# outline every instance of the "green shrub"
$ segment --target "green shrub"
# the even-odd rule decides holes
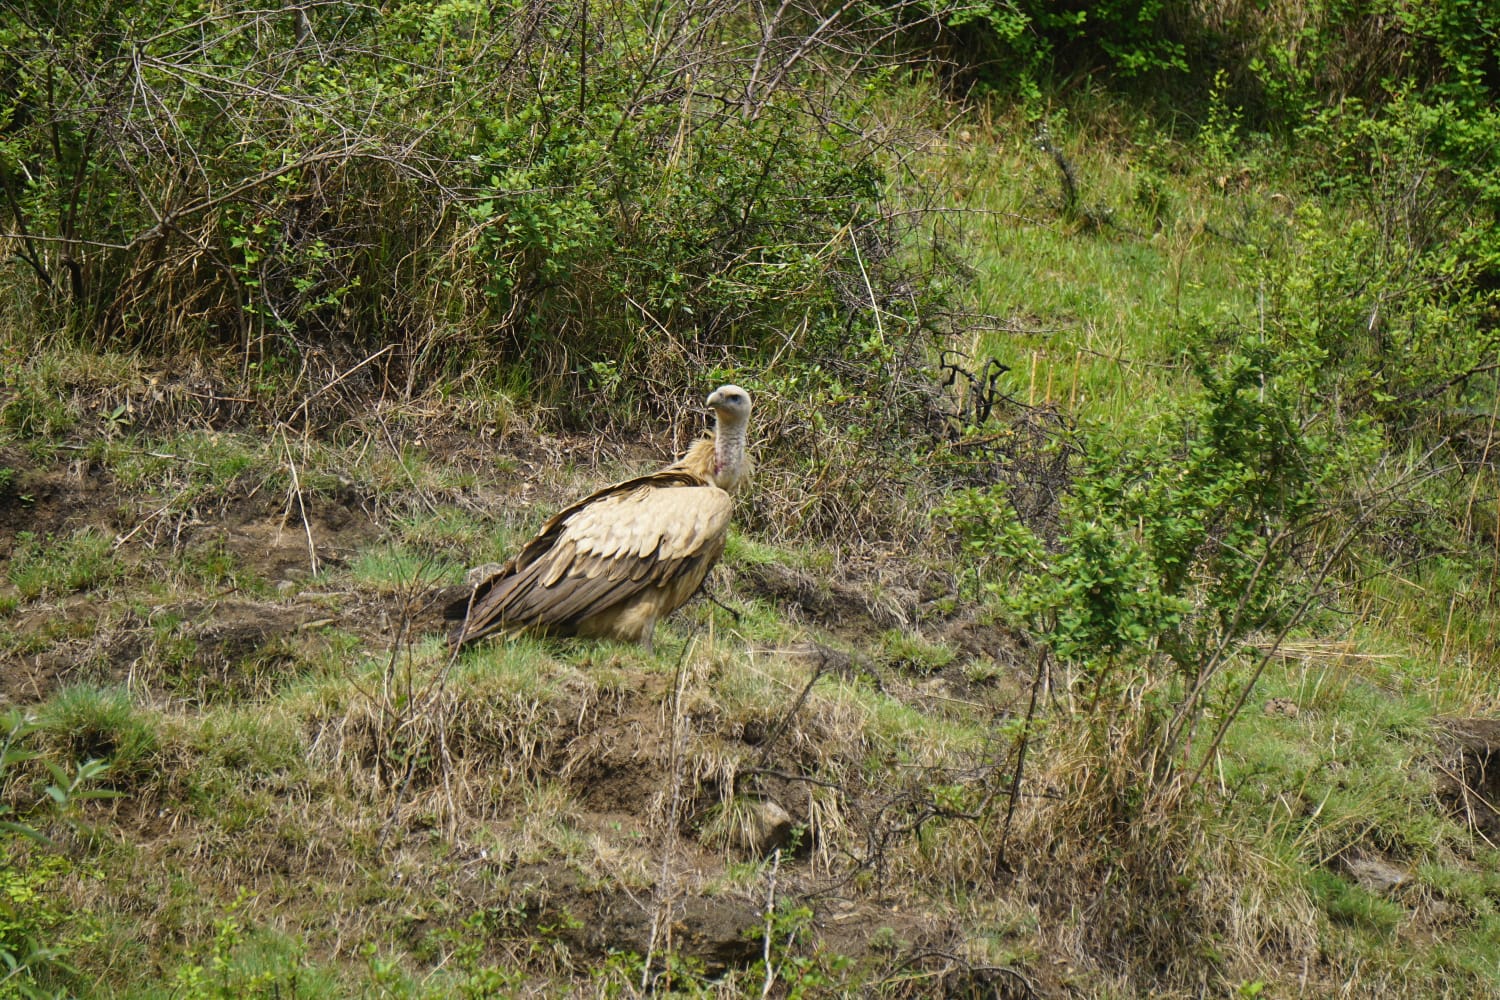
[[[845,377],[864,381],[870,341],[917,337],[927,285],[911,278],[902,223],[883,204],[879,146],[858,129],[859,110],[804,64],[832,32],[879,29],[787,21],[795,47],[768,67],[753,53],[715,41],[738,24],[734,7],[674,10],[627,4],[604,13],[568,3],[536,22],[532,10],[410,0],[350,15],[323,4],[291,11],[156,0],[121,9],[35,6],[0,29],[0,77],[14,83],[0,99],[2,207],[18,247],[0,281],[28,296],[45,326],[65,326],[99,342],[162,352],[226,348],[239,353],[242,390],[283,418],[317,422],[381,378],[409,388],[475,371],[564,402],[608,391],[618,413],[662,412],[653,386],[704,382],[704,370],[740,371],[793,346],[788,362],[818,374],[817,360],[846,363]],[[5,418],[36,433],[52,419],[17,401]],[[314,398],[278,391],[298,379],[325,386]],[[685,51],[658,52],[659,38],[681,38]],[[111,98],[124,87],[144,96],[123,104]]]
[[[0,838],[0,1000],[43,998],[60,995],[59,985],[77,973],[67,960],[84,935],[74,916],[62,906],[57,891],[58,884],[73,868],[66,858],[53,854],[25,855]]]
[[[32,823],[42,814],[73,824],[72,808],[81,802],[115,794],[94,786],[108,772],[108,765],[93,759],[77,765],[71,773],[53,761],[45,764],[53,782],[47,784],[33,807],[23,808],[18,803],[26,797],[14,786],[27,775],[25,767],[39,756],[25,747],[36,730],[35,722],[14,709],[0,717],[0,999],[61,996],[61,986],[77,972],[68,962],[72,950],[92,939],[85,920],[65,909],[58,887],[67,876],[80,874],[80,869],[67,858],[51,850],[50,841]]]
[[[942,29],[942,51],[965,68],[980,69],[991,81],[1013,87],[1029,98],[1041,97],[1041,82],[1103,67],[1121,79],[1180,75],[1187,71],[1187,50],[1178,31],[1171,4],[1161,0],[1143,2],[1053,3],[1042,0],[1013,0],[1004,3],[990,1],[974,4],[928,2]],[[920,22],[916,27],[924,34],[929,26]]]
[[[1157,791],[1174,800],[1184,765],[1196,780],[1201,744],[1194,736],[1209,704],[1219,706],[1218,741],[1257,677],[1231,678],[1225,673],[1251,635],[1279,635],[1309,611],[1329,568],[1298,567],[1313,538],[1335,550],[1364,529],[1356,515],[1342,525],[1343,543],[1323,536],[1331,504],[1348,476],[1369,460],[1380,438],[1329,422],[1318,412],[1312,368],[1267,340],[1245,337],[1216,355],[1204,350],[1194,358],[1200,389],[1167,407],[1153,426],[1113,437],[1101,428],[1070,441],[1078,456],[1071,481],[1057,511],[1024,521],[1004,486],[959,491],[941,508],[980,568],[979,587],[1071,665],[1102,754],[1127,758],[1103,781],[1116,783],[1109,812],[1142,808]],[[1133,719],[1127,734],[1109,725],[1121,712]]]

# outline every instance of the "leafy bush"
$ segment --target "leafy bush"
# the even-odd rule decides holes
[[[0,998],[37,998],[58,995],[44,986],[76,972],[66,961],[73,944],[69,940],[70,917],[57,903],[54,886],[69,870],[68,862],[60,856],[50,855],[39,861],[23,865],[5,842],[0,842]]]
[[[847,96],[809,61],[835,39],[850,52],[881,26],[789,8],[750,49],[719,44],[740,22],[736,5],[673,10],[630,4],[602,13],[579,3],[538,11],[410,0],[377,9],[322,2],[286,10],[154,1],[121,8],[28,4],[0,30],[0,183],[15,252],[0,282],[26,289],[39,316],[99,341],[169,354],[181,350],[234,350],[246,390],[281,417],[315,421],[380,381],[411,391],[434,379],[474,373],[530,386],[551,401],[625,390],[616,413],[663,408],[656,386],[702,381],[705,368],[732,375],[794,348],[787,361],[821,372],[808,358],[854,362],[878,327],[891,339],[920,336],[926,284],[910,280],[901,227],[881,203],[880,145],[858,128],[860,89]],[[37,420],[17,410],[6,419],[29,427]],[[845,376],[874,377],[852,365]]]
[[[1012,0],[1005,2],[950,3],[932,3],[945,31],[940,50],[962,68],[982,70],[992,81],[1014,86],[1026,97],[1040,98],[1042,81],[1105,67],[1121,79],[1167,74],[1175,76],[1187,71],[1185,46],[1176,33],[1171,4],[1161,0],[1143,2],[1053,3],[1042,0]]]
[[[1342,483],[1378,449],[1380,440],[1353,425],[1335,426],[1318,413],[1311,366],[1266,340],[1246,337],[1216,356],[1204,351],[1194,358],[1201,389],[1165,411],[1154,429],[1119,441],[1101,433],[1079,435],[1073,479],[1053,522],[1028,522],[1011,503],[1005,486],[959,492],[941,509],[986,571],[980,586],[1073,667],[1107,754],[1128,757],[1106,782],[1132,773],[1139,784],[1111,809],[1138,809],[1157,793],[1169,801],[1181,794],[1179,767],[1193,765],[1202,750],[1194,734],[1208,704],[1242,705],[1249,688],[1224,689],[1225,673],[1250,635],[1283,633],[1308,610],[1332,566],[1303,563],[1316,540],[1325,561],[1363,529],[1358,513],[1337,527],[1343,540],[1323,534]],[[1127,705],[1134,720],[1128,740],[1106,723]]]

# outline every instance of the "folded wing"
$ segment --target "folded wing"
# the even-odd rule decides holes
[[[477,585],[469,599],[449,607],[450,616],[462,619],[453,636],[454,643],[466,643],[497,631],[528,628],[564,635],[604,636],[649,644],[655,623],[692,597],[723,549],[732,507],[731,495],[698,475],[676,468],[609,486],[559,512],[500,570]]]

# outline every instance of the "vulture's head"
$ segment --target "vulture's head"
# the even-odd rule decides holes
[[[712,446],[712,466],[708,477],[721,488],[732,493],[741,489],[749,478],[752,464],[747,453],[747,427],[752,405],[748,392],[736,385],[730,384],[719,387],[707,398],[707,406],[716,413],[716,425]]]
[[[713,409],[720,424],[730,426],[742,426],[747,423],[752,405],[749,394],[742,388],[736,385],[728,384],[718,388],[707,398],[707,406]]]

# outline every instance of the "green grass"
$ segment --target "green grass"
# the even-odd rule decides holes
[[[232,552],[221,537],[208,537],[183,546],[177,554],[171,575],[167,579],[153,578],[145,582],[150,586],[160,587],[164,592],[206,590],[213,591],[230,590],[253,594],[267,594],[272,591],[269,583],[247,566],[239,556]]]
[[[1401,679],[1428,669],[1421,659],[1351,656],[1347,646],[1310,643],[1292,645],[1293,654],[1268,669],[1249,708],[1232,727],[1216,773],[1232,804],[1222,825],[1280,862],[1279,869],[1305,892],[1339,942],[1338,962],[1364,962],[1413,982],[1440,982],[1456,975],[1482,990],[1495,984],[1495,965],[1480,958],[1482,943],[1500,934],[1499,887],[1489,873],[1492,851],[1439,809],[1423,764],[1437,753],[1434,706]],[[1342,860],[1349,856],[1372,856],[1407,874],[1409,882],[1395,893],[1379,893],[1363,887]],[[1472,945],[1434,951],[1423,935],[1407,935],[1403,929],[1430,920],[1435,912],[1451,913]]]
[[[38,737],[51,747],[54,754],[65,761],[101,760],[110,764],[110,782],[128,785],[133,781],[150,779],[154,757],[160,744],[159,723],[154,715],[137,707],[128,691],[118,688],[76,686],[62,689],[41,707],[38,713]]]
[[[40,538],[28,531],[17,535],[17,545],[6,569],[6,575],[22,600],[30,600],[45,596],[56,597],[94,588],[114,580],[122,573],[122,567],[115,557],[113,541],[97,529],[86,528],[64,538]]]
[[[465,568],[451,558],[405,544],[386,544],[366,549],[357,556],[349,569],[354,581],[384,593],[414,593],[434,587],[462,582]]]
[[[1255,187],[1230,201],[1210,176],[1192,169],[1164,169],[1151,160],[1161,151],[1111,144],[1083,134],[1054,136],[1078,172],[1083,205],[1095,218],[1110,220],[1096,225],[1065,221],[1056,212],[1057,168],[1032,142],[1032,128],[1013,118],[995,130],[972,133],[940,158],[934,172],[960,194],[964,206],[977,212],[966,233],[975,274],[972,309],[989,319],[959,347],[979,364],[992,357],[1008,369],[1001,384],[1005,391],[1027,405],[1048,405],[1100,427],[1126,431],[1186,384],[1180,356],[1187,334],[1200,324],[1248,323],[1255,314],[1256,281],[1249,271],[1244,241],[1263,243],[1280,238],[1284,216],[1273,199],[1275,176],[1262,176]]]
[[[933,673],[954,662],[957,654],[948,646],[930,640],[917,633],[906,630],[892,629],[882,633],[879,638],[879,648],[882,659],[894,668],[919,676]]]
[[[238,706],[221,709],[204,715],[188,737],[191,748],[205,767],[216,767],[227,773],[254,773],[264,776],[285,775],[295,779],[306,774],[306,737],[294,715],[283,710],[269,713],[263,705],[246,707]]]
[[[485,545],[495,546],[491,538],[493,527],[487,520],[471,511],[443,504],[432,511],[408,515],[398,520],[396,527],[405,543],[425,551],[472,552],[482,551]]]
[[[219,495],[241,475],[254,474],[264,489],[285,489],[285,469],[275,470],[268,479],[259,477],[262,471],[276,468],[270,441],[248,435],[202,431],[187,431],[167,437],[129,434],[105,439],[96,444],[96,457],[126,487],[142,491],[157,490],[174,503],[186,507],[199,500]]]

